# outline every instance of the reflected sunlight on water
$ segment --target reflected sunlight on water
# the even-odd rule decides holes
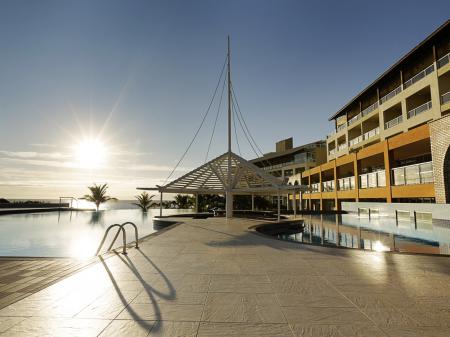
[[[32,256],[55,257],[74,257],[83,258],[93,256],[108,226],[115,223],[122,223],[130,220],[137,225],[140,238],[156,231],[153,227],[152,217],[159,214],[159,209],[152,209],[146,214],[138,209],[113,209],[105,211],[71,211],[40,213],[20,214],[0,216],[0,256]],[[168,209],[163,211],[164,215],[187,212],[185,210]],[[126,233],[128,242],[134,241],[134,233],[129,226]],[[107,248],[115,232],[113,231],[109,234],[111,238],[104,243]],[[117,240],[115,248],[121,245],[121,240]]]

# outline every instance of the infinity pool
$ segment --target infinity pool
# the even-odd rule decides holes
[[[0,216],[0,256],[55,257],[89,257],[94,255],[107,227],[112,224],[132,221],[137,225],[140,238],[156,231],[153,227],[152,217],[159,214],[159,210],[153,209],[146,214],[138,209],[115,209],[96,212],[92,211],[70,211],[6,215]],[[186,212],[186,210],[178,210],[168,209],[163,211],[163,216],[177,213]],[[127,231],[127,242],[134,241],[134,233],[131,227]],[[118,238],[116,246],[121,246],[121,242]],[[114,236],[111,230],[110,237]]]
[[[355,214],[346,214],[342,215],[304,216],[304,231],[294,234],[278,234],[278,239],[325,246],[381,251],[389,251],[409,253],[419,253],[449,255],[450,235],[450,221],[436,220],[427,222],[399,221],[395,219],[386,217],[377,217],[373,218],[361,217]]]

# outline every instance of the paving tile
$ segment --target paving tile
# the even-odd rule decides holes
[[[335,293],[323,294],[319,292],[313,294],[309,293],[300,294],[294,293],[276,293],[280,306],[297,306],[320,307],[348,307],[353,308],[354,304],[350,302],[347,298],[336,292]]]
[[[177,291],[173,298],[167,298],[161,297],[157,295],[152,294],[151,292],[147,293],[147,291],[143,291],[131,302],[134,304],[147,304],[156,302],[157,303],[162,303],[185,304],[204,304],[206,299],[207,293],[178,292]]]
[[[6,331],[15,325],[19,323],[25,319],[26,318],[20,317],[0,317],[0,333],[2,333]]]
[[[239,275],[229,274],[227,275],[212,275],[210,284],[209,289],[210,292],[231,292],[254,293],[273,293],[272,285],[267,275]]]
[[[197,337],[293,337],[292,331],[287,324],[261,324],[239,323],[209,323],[201,322],[199,328]]]
[[[313,307],[308,307],[303,306],[299,307],[281,307],[289,323],[297,323],[305,325],[312,324],[320,324],[324,325],[328,324],[335,325],[341,325],[359,323],[366,323],[370,322],[360,311],[355,308],[335,308]]]
[[[100,337],[120,337],[124,336],[131,337],[147,337],[149,333],[155,322],[153,321],[143,321],[121,320],[114,320],[107,326],[99,336]]]
[[[159,321],[163,320],[176,321],[200,321],[203,308],[203,305],[183,305],[166,303],[138,304],[134,304],[132,303],[121,312],[117,318],[118,319],[147,320],[155,320]]]
[[[271,323],[284,323],[286,322],[282,312],[277,303],[276,296],[272,294],[250,294],[228,293],[209,293],[207,297],[203,314],[202,321],[219,322],[248,322]]]
[[[148,336],[155,337],[196,337],[199,325],[199,322],[181,322],[161,321],[157,321],[152,328]]]
[[[77,337],[81,336],[86,337],[96,336],[109,324],[109,320],[77,319],[56,318],[52,317],[47,319],[37,318],[28,318],[6,331],[2,336],[26,337],[37,336],[53,336],[58,337],[62,336],[69,337]]]
[[[393,337],[448,337],[450,331],[446,328],[426,327],[390,327],[382,329],[390,336]]]

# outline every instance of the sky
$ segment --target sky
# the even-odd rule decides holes
[[[264,153],[274,151],[276,141],[292,136],[296,146],[324,138],[334,125],[327,119],[385,70],[448,19],[450,1],[330,1],[246,0],[210,1],[64,0],[44,1],[0,0],[0,198],[56,198],[60,196],[81,197],[92,183],[109,183],[109,195],[124,199],[135,197],[137,186],[152,186],[163,183],[186,149],[207,110],[226,56],[226,36],[231,35],[231,77],[241,111],[256,142]],[[221,85],[204,124],[190,150],[173,177],[178,176],[204,163],[217,111]],[[209,154],[211,158],[226,152],[226,109],[224,97]],[[233,150],[248,159],[256,157],[237,123],[237,141],[233,138]]]

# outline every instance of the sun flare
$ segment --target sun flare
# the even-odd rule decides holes
[[[88,139],[82,141],[75,145],[75,155],[77,164],[84,168],[97,168],[101,167],[104,163],[107,155],[107,150],[105,146],[102,142],[97,139]]]

